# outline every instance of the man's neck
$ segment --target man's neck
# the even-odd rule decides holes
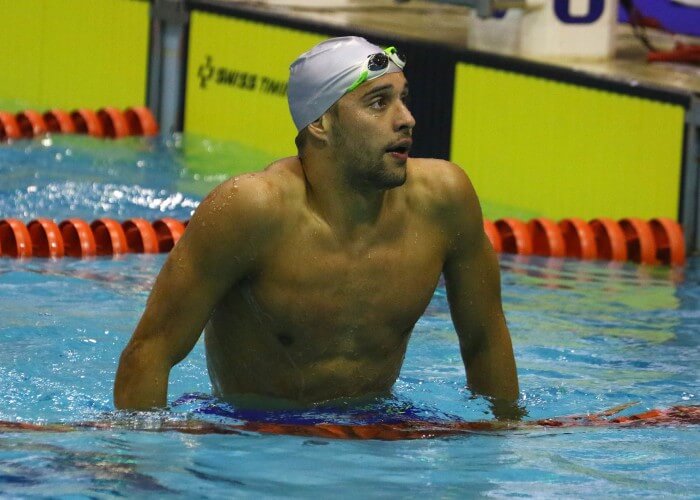
[[[385,206],[389,191],[370,186],[354,185],[342,176],[339,169],[328,160],[325,164],[307,159],[300,159],[301,165],[305,178],[308,204],[313,211],[330,226],[333,231],[340,237],[347,238],[354,238],[362,232],[375,226],[378,222]]]

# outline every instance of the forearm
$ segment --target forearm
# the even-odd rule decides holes
[[[150,410],[166,406],[167,400],[168,377],[171,366],[163,360],[153,356],[149,356],[146,349],[142,346],[134,345],[130,343],[121,355],[114,386],[114,404],[117,409],[128,410]]]
[[[519,388],[516,365],[509,333],[504,320],[502,326],[498,326],[495,331],[486,336],[484,343],[467,352],[462,353],[465,363],[468,386],[472,392],[490,398],[494,415],[498,418],[506,418],[510,419],[522,417],[523,411],[518,406]]]
[[[511,349],[510,354],[504,350],[487,350],[482,353],[469,359],[466,367],[468,384],[471,390],[479,394],[493,398],[510,401],[517,401],[519,394],[519,388],[514,358]]]

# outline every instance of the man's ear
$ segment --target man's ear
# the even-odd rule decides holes
[[[327,142],[330,130],[331,122],[328,113],[324,113],[324,114],[312,123],[308,125],[308,131],[311,136],[314,140],[323,142]]]

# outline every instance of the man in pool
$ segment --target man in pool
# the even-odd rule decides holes
[[[383,50],[356,36],[326,40],[299,57],[291,66],[288,95],[291,114],[298,131],[298,156],[277,161],[261,172],[238,176],[221,184],[204,199],[159,274],[137,328],[121,356],[114,389],[115,406],[120,409],[142,410],[166,406],[169,371],[189,353],[204,330],[208,370],[215,395],[240,405],[306,405],[338,399],[359,398],[388,393],[398,377],[411,332],[430,301],[442,272],[471,392],[491,398],[496,415],[507,417],[518,396],[518,384],[511,340],[502,311],[498,260],[483,230],[481,210],[472,185],[462,169],[444,160],[409,158],[415,121],[407,106],[408,86],[402,70],[406,62],[394,48]]]

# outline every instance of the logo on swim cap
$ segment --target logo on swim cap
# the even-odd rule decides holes
[[[288,92],[288,102],[292,118],[298,131],[301,130],[321,116],[351,88],[365,68],[368,57],[385,52],[382,48],[360,37],[349,36],[329,39],[318,44],[297,58],[291,65]],[[388,63],[386,70],[376,75],[402,71],[392,58]],[[368,80],[376,76],[370,76]]]

